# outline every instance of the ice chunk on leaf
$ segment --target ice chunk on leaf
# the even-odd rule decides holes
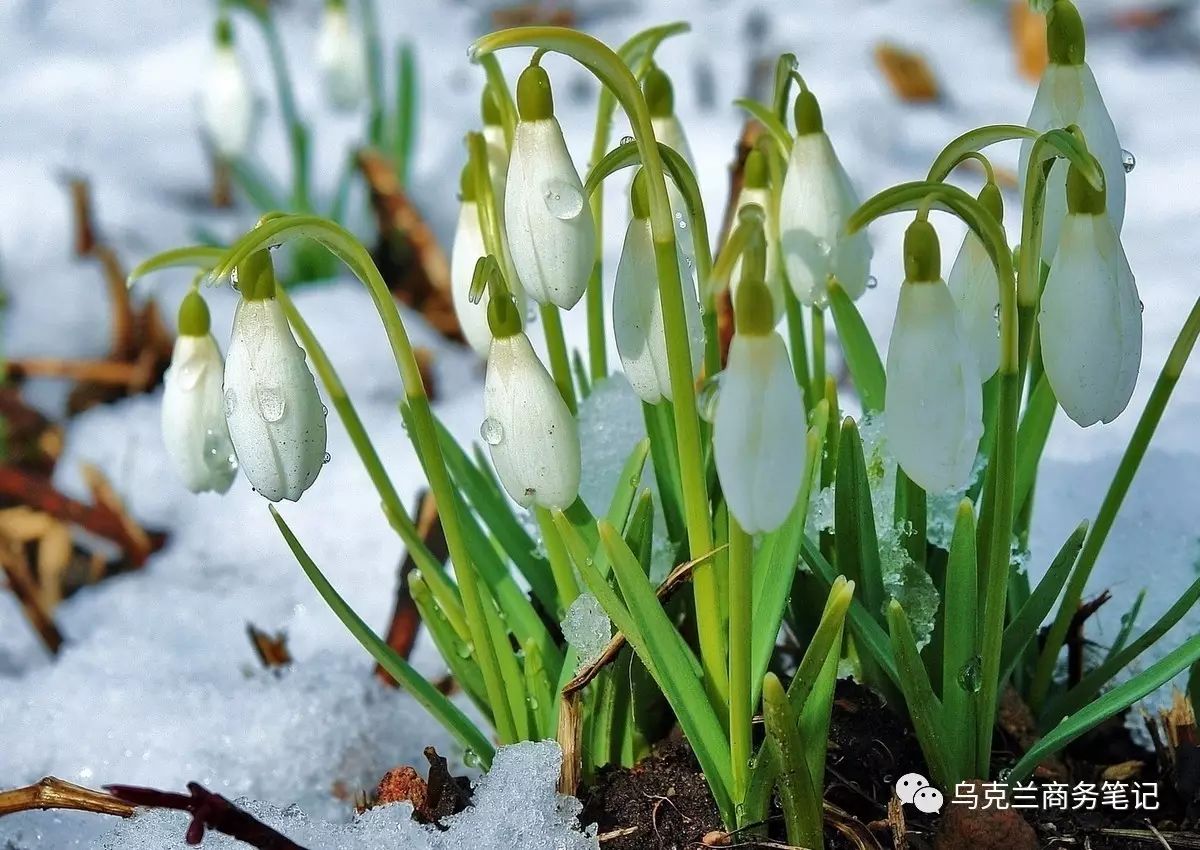
[[[578,657],[578,665],[580,669],[593,663],[600,657],[612,637],[612,624],[595,596],[590,593],[583,593],[571,604],[561,625],[564,637],[575,650]]]

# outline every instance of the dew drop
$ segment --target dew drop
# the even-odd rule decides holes
[[[999,321],[1001,313],[1001,306],[998,302],[994,307],[993,312],[993,318],[997,321]]]
[[[635,140],[633,136],[629,135],[624,135],[620,140],[620,145],[632,144]]]
[[[1136,159],[1133,153],[1128,150],[1122,149],[1121,154],[1121,161],[1125,173],[1130,173],[1136,168]]]
[[[322,407],[322,414],[327,417],[328,415],[329,410],[327,406],[323,404]]]
[[[504,440],[504,430],[500,421],[492,417],[487,417],[482,422],[480,428],[480,434],[482,439],[490,446],[497,446]]]
[[[205,466],[215,472],[224,472],[236,470],[238,465],[231,442],[226,434],[212,429],[206,429],[203,447],[203,458]]]
[[[724,373],[719,373],[707,379],[702,385],[697,396],[697,407],[700,417],[710,423],[714,421],[717,408],[721,380]]]
[[[235,266],[230,276],[230,283],[232,288],[236,291],[240,291],[238,272],[238,268]]]
[[[330,453],[326,452],[323,457],[322,464],[327,464],[331,462],[332,458]]]
[[[973,694],[981,692],[982,680],[981,670],[982,660],[980,656],[976,655],[961,668],[957,676],[958,684],[965,692]]]
[[[180,364],[177,379],[181,388],[188,391],[194,390],[199,383],[204,373],[206,366],[205,360],[200,357],[192,357]]]
[[[286,403],[283,393],[279,387],[271,386],[258,386],[257,390],[259,414],[264,421],[270,423],[278,422],[284,415]]]
[[[232,417],[236,411],[237,403],[237,397],[234,390],[231,388],[226,390],[224,397],[224,413],[227,419]]]
[[[584,203],[582,193],[572,184],[562,180],[552,179],[544,184],[542,194],[547,208],[552,215],[560,220],[571,221],[578,217],[582,211]]]
[[[824,257],[828,258],[832,253],[832,246],[827,240],[823,239],[816,240],[815,246],[820,254]]]
[[[1144,306],[1144,302],[1140,300],[1139,301],[1139,312],[1144,312],[1145,307]]]
[[[873,275],[869,275],[866,281],[866,285],[867,289],[873,289],[877,288],[878,284],[878,279]]]

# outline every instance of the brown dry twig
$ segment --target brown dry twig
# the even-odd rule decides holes
[[[259,629],[251,623],[247,623],[247,634],[254,649],[262,665],[268,669],[278,669],[291,664],[293,660],[287,645],[287,637],[286,632],[280,631],[273,635]]]
[[[134,806],[114,796],[82,787],[51,776],[46,777],[31,786],[0,792],[0,816],[33,810],[71,810],[125,817],[133,816]]]
[[[907,102],[926,103],[939,101],[942,96],[937,80],[925,59],[919,54],[890,43],[883,42],[877,45],[874,52],[876,61],[885,78],[898,98]]]

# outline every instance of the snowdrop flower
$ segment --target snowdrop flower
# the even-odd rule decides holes
[[[232,24],[223,15],[216,25],[216,45],[208,78],[201,97],[201,116],[205,131],[219,155],[225,159],[234,159],[244,154],[249,142],[254,119],[254,97],[245,69],[234,48]]]
[[[976,355],[969,343],[951,293],[940,275],[940,255],[936,233],[928,222],[919,218],[909,228],[905,237],[905,276],[887,354],[885,407],[887,439],[898,462],[909,478],[931,494],[962,485],[969,477],[983,431],[982,394]]]
[[[345,6],[345,0],[326,0],[324,12],[316,48],[318,65],[321,71],[327,97],[336,109],[351,110],[358,106],[366,96],[367,78],[366,56],[361,35],[352,25]]]
[[[182,301],[179,316],[179,335],[176,341],[170,367],[165,375],[162,411],[162,432],[168,457],[189,490],[197,493],[209,490],[225,494],[236,476],[238,466],[223,410],[223,363],[217,344],[210,332],[210,315],[204,299],[193,289]]]
[[[525,291],[540,304],[553,304],[568,310],[584,295],[595,257],[595,236],[591,211],[583,193],[583,186],[569,155],[559,124],[553,113],[553,99],[548,76],[538,64],[531,64],[518,79],[517,98],[520,121],[517,125],[504,195],[504,216],[512,263]]]
[[[224,388],[225,414],[239,463],[256,491],[274,503],[282,499],[295,500],[314,482],[326,460],[326,416],[313,377],[305,361],[305,354],[295,340],[281,306],[274,296],[275,280],[269,253],[264,250],[251,255],[237,270],[242,297],[236,311],[226,365]]]
[[[523,507],[536,506],[551,509],[566,509],[578,496],[581,467],[581,453],[577,424],[552,378],[537,356],[521,327],[520,314],[508,293],[501,289],[492,293],[489,314],[493,339],[488,357],[484,389],[485,418],[481,426],[481,436],[487,444],[499,479],[510,497]]]
[[[491,347],[492,337],[488,322],[488,305],[490,301],[490,288],[485,288],[478,303],[472,303],[470,292],[476,265],[479,259],[487,255],[475,190],[467,167],[463,171],[461,179],[461,203],[451,256],[451,288],[454,307],[465,338],[480,357],[486,358]],[[525,306],[524,292],[515,286],[518,309],[524,314]]]
[[[1042,132],[1075,124],[1083,131],[1088,149],[1098,160],[1105,176],[1109,215],[1118,233],[1122,226],[1125,202],[1125,174],[1122,149],[1113,123],[1091,70],[1085,61],[1085,33],[1078,11],[1069,0],[1057,0],[1047,15],[1047,38],[1050,60],[1039,85],[1027,124],[1032,129]],[[1059,232],[1067,212],[1065,190],[1067,164],[1060,158],[1053,167],[1046,188],[1041,258],[1048,263],[1054,255],[1059,239]],[[1021,148],[1019,170],[1022,197],[1033,140],[1024,140]]]
[[[673,85],[668,75],[656,65],[651,65],[642,81],[643,92],[651,118],[651,125],[656,140],[679,153],[695,173],[696,167],[694,158],[681,123],[674,110],[674,96]],[[673,218],[677,225],[676,238],[684,255],[694,257],[693,236],[686,226],[687,206],[682,194],[668,172],[667,179],[667,192]]]
[[[789,281],[798,299],[805,304],[822,306],[827,299],[828,278],[834,277],[850,297],[856,300],[866,290],[872,250],[864,230],[848,236],[844,231],[846,222],[860,201],[824,130],[820,107],[811,92],[805,89],[798,95],[795,106],[796,133],[782,189],[779,216],[781,245]]]
[[[1000,355],[999,325],[998,321],[999,283],[995,267],[984,245],[972,230],[967,231],[947,280],[948,287],[955,300],[967,339],[976,357],[980,379],[986,381],[998,370]],[[978,196],[979,201],[998,221],[1003,222],[1003,200],[999,189],[994,182],[987,182]]]
[[[744,273],[735,303],[735,333],[731,342],[727,365],[722,375],[713,424],[713,443],[716,468],[730,513],[747,533],[769,532],[782,524],[796,503],[806,464],[806,414],[802,395],[792,369],[785,343],[776,330],[771,296],[764,282],[766,241],[760,232],[744,256]]]
[[[738,198],[737,209],[738,213],[752,205],[759,207],[765,216],[764,225],[766,244],[766,259],[765,282],[770,294],[775,325],[782,318],[785,306],[784,284],[779,262],[779,249],[776,229],[773,222],[774,216],[771,193],[769,188],[766,162],[761,152],[755,148],[748,156],[745,163],[743,186]],[[743,263],[739,257],[730,275],[731,297],[735,306],[743,272]]]
[[[627,229],[614,285],[613,306],[614,337],[624,372],[635,393],[645,402],[655,404],[672,398],[666,340],[644,174],[640,169],[634,180],[631,195],[633,216]],[[682,286],[693,373],[697,371],[703,350],[703,333],[698,300],[687,261],[677,244],[677,259]]]
[[[1125,409],[1131,397],[1140,367],[1143,334],[1141,304],[1133,275],[1114,224],[1106,210],[1104,191],[1096,191],[1073,166],[1067,174],[1067,213],[1054,259],[1042,294],[1039,318],[1041,348],[1046,374],[1062,408],[1080,426],[1111,422]]]

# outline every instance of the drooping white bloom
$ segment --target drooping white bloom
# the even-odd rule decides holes
[[[694,157],[681,122],[673,112],[668,115],[656,115],[651,117],[651,126],[657,141],[668,146],[680,154],[690,167],[695,168],[695,162]]]
[[[972,231],[967,231],[946,283],[957,306],[966,338],[975,355],[980,379],[985,381],[997,372],[1000,358],[1000,344],[998,319],[999,287],[997,273],[984,245]]]
[[[635,215],[628,226],[616,275],[613,298],[613,317],[615,341],[625,374],[635,392],[642,400],[652,404],[672,399],[666,337],[649,219]],[[690,267],[677,244],[677,258],[682,288],[693,375],[698,368],[703,351],[703,331],[698,300]]]
[[[484,389],[485,418],[481,427],[481,435],[488,446],[499,479],[510,496],[523,507],[538,506],[551,509],[566,509],[578,496],[581,467],[580,445],[577,425],[552,378],[533,350],[525,334],[519,331],[507,336],[498,336],[493,340],[488,358]]]
[[[910,479],[931,494],[962,485],[969,477],[983,430],[981,385],[976,355],[968,341],[952,295],[939,274],[936,236],[928,222],[918,220],[910,227],[905,242],[907,276],[901,290],[887,355],[885,405],[887,438],[898,463]]]
[[[245,68],[230,42],[217,45],[208,72],[208,77],[201,95],[201,116],[205,131],[219,155],[226,159],[235,159],[246,152],[254,122],[254,97]]]
[[[302,348],[297,344],[279,302],[274,297],[240,301],[236,311],[225,371],[224,402],[229,431],[241,467],[257,492],[271,501],[296,500],[315,481],[326,459],[327,434],[325,412]]]
[[[1114,225],[1108,214],[1068,213],[1042,296],[1039,318],[1041,349],[1046,375],[1064,411],[1080,426],[1112,422],[1127,406],[1135,386],[1140,364],[1143,335],[1141,305],[1135,280]]]
[[[1088,150],[1099,162],[1105,177],[1109,214],[1116,229],[1120,233],[1124,215],[1126,178],[1122,150],[1113,121],[1106,107],[1092,71],[1084,60],[1084,36],[1082,23],[1073,5],[1057,0],[1048,16],[1047,35],[1051,60],[1043,73],[1027,123],[1031,129],[1043,132],[1076,124],[1083,132]],[[1066,210],[1065,186],[1067,167],[1066,160],[1059,159],[1052,168],[1046,187],[1042,244],[1042,259],[1048,263],[1054,255]],[[1022,197],[1033,140],[1024,140],[1021,147],[1019,169]]]
[[[772,531],[782,524],[796,503],[806,464],[806,414],[801,393],[792,370],[786,346],[777,331],[764,336],[736,333],[731,342],[726,370],[722,373],[713,426],[715,467],[730,511],[744,530],[753,533]]]
[[[567,310],[574,306],[585,292],[595,258],[595,236],[591,210],[584,195],[582,182],[570,157],[558,120],[554,117],[548,77],[538,65],[528,67],[518,82],[518,103],[521,119],[517,124],[504,195],[504,216],[512,263],[527,294],[540,304],[554,304]]]
[[[238,466],[225,418],[223,406],[223,362],[212,334],[188,335],[181,332],[175,343],[171,364],[164,377],[164,390],[161,414],[163,437],[167,454],[187,488],[193,492],[213,491],[225,494],[236,476]]]
[[[509,151],[506,137],[502,125],[484,123],[483,134],[486,146],[489,173],[492,179],[494,195],[500,208],[503,209],[505,193],[504,192],[508,173]]]
[[[789,159],[780,201],[780,240],[788,277],[797,298],[805,304],[823,304],[827,298],[827,285],[830,277],[835,278],[850,297],[857,300],[867,288],[872,249],[864,230],[848,236],[844,231],[849,215],[859,206],[859,198],[823,127],[816,102],[806,90],[797,99],[797,133]]]
[[[490,290],[485,287],[478,303],[471,303],[470,292],[475,268],[479,259],[487,254],[485,243],[481,228],[477,202],[464,196],[456,228],[451,257],[451,287],[455,311],[466,340],[481,358],[486,358],[491,347],[492,335],[488,324],[487,311],[491,296]],[[525,311],[525,297],[522,289],[518,285],[513,287],[519,312],[523,315]]]
[[[366,57],[362,37],[350,20],[343,2],[326,3],[316,47],[317,60],[322,76],[327,97],[335,109],[350,110],[356,108],[366,96],[367,84],[367,70]]]

